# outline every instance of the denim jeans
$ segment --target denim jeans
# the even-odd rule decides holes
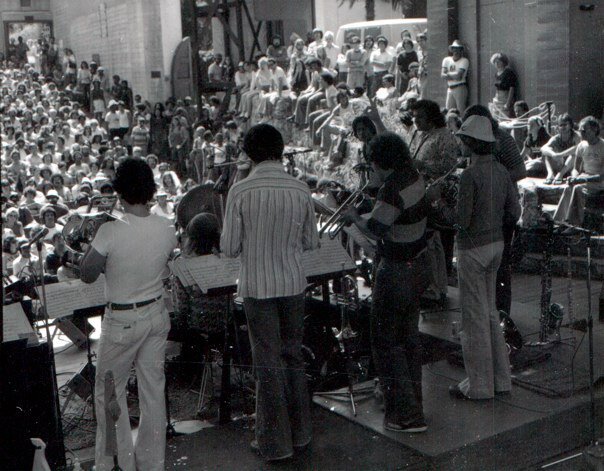
[[[244,298],[244,302],[256,379],[256,437],[262,456],[267,459],[281,458],[292,454],[294,446],[306,445],[311,439],[311,428],[310,405],[306,381],[304,363],[301,347],[302,343],[304,323],[304,294],[294,296],[264,299]]]
[[[384,394],[385,421],[399,425],[411,421],[423,418],[421,380],[422,382],[421,345],[418,328],[419,314],[419,298],[427,285],[425,268],[427,266],[425,255],[412,262],[401,262],[382,258],[378,265],[373,293],[370,323],[372,352]]]

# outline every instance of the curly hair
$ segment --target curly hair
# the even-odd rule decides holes
[[[130,204],[146,204],[153,199],[156,188],[152,171],[148,164],[142,159],[129,157],[125,159],[117,168],[115,176],[112,183],[115,191],[119,194],[121,198]]]
[[[400,170],[411,164],[411,159],[409,150],[407,145],[401,137],[395,133],[391,132],[383,132],[372,139],[369,144],[368,151],[368,155],[373,162],[380,167],[387,170],[392,169]]]
[[[243,144],[243,149],[253,162],[258,163],[267,160],[281,160],[284,148],[284,142],[281,133],[274,127],[268,124],[257,124],[250,129],[244,137]]]

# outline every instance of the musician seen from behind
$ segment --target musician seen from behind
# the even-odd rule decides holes
[[[291,457],[294,451],[305,448],[311,442],[311,415],[301,345],[303,335],[304,293],[307,283],[302,262],[302,252],[318,248],[319,241],[312,197],[306,184],[285,173],[281,158],[284,147],[283,138],[278,130],[267,124],[258,124],[250,129],[244,139],[243,148],[254,164],[254,169],[246,179],[233,185],[228,195],[221,242],[222,252],[228,257],[241,257],[241,268],[238,287],[239,296],[243,297],[257,382],[256,401],[256,437],[251,446],[267,460],[276,461]]]
[[[601,129],[598,120],[591,115],[581,120],[579,127],[582,141],[578,144],[573,158],[568,161],[556,177],[560,181],[565,174],[572,170],[571,175],[568,179],[568,186],[564,191],[554,216],[554,220],[577,226],[583,225],[584,221],[585,206],[588,198],[597,198],[604,194],[604,140],[600,136]]]
[[[496,304],[496,278],[504,248],[503,227],[507,224],[514,224],[521,214],[516,190],[508,171],[492,154],[496,140],[489,117],[474,115],[465,120],[457,134],[463,144],[462,152],[470,158],[470,165],[461,175],[455,218],[458,231],[456,237],[458,250],[457,261],[462,317],[460,336],[467,378],[449,388],[450,394],[455,398],[477,400],[492,399],[496,394],[509,394],[511,387],[510,364]]]
[[[423,178],[413,165],[408,148],[400,136],[389,131],[375,136],[368,146],[368,152],[374,172],[381,182],[375,206],[368,219],[360,216],[354,207],[343,212],[343,220],[355,224],[367,236],[378,240],[378,258],[370,321],[372,352],[384,394],[385,417],[383,426],[386,430],[398,432],[424,432],[427,428],[423,412],[421,385],[422,380],[420,343],[418,325],[420,308],[418,300],[428,284],[426,273],[426,242],[427,208],[425,185]]]
[[[123,470],[164,470],[166,423],[164,360],[167,336],[170,328],[169,316],[162,297],[163,287],[162,279],[167,276],[167,262],[177,244],[174,227],[166,218],[150,214],[148,206],[156,190],[152,170],[143,159],[127,158],[118,166],[113,185],[124,211],[123,218],[101,225],[81,264],[81,279],[86,283],[93,283],[103,271],[105,275],[105,293],[107,304],[103,321],[96,371],[95,398],[97,426],[95,460],[97,471],[113,469],[113,458],[105,455],[106,440],[105,397],[105,376],[108,369],[114,373],[117,398],[121,411],[117,425],[117,437],[119,464]],[[132,365],[136,368],[141,419],[136,443],[132,441],[126,398],[126,386]]]

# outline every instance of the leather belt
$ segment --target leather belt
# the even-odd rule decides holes
[[[449,89],[452,89],[457,88],[461,86],[465,86],[467,84],[465,83],[460,83],[456,84],[448,86]]]
[[[162,298],[162,295],[158,296],[158,297],[148,300],[140,302],[130,304],[108,303],[107,304],[108,307],[113,310],[130,310],[142,307],[153,303],[157,301]]]

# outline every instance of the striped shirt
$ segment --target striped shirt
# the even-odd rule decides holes
[[[263,299],[296,295],[302,293],[307,285],[302,260],[303,251],[319,248],[319,240],[313,202],[308,186],[285,173],[281,161],[266,161],[257,165],[248,177],[232,186],[228,196],[223,230],[221,238],[221,250],[228,257],[241,256],[241,268],[238,285],[238,296]]]
[[[413,167],[399,171],[393,171],[386,179],[378,193],[376,203],[367,224],[369,230],[380,238],[378,245],[378,251],[380,255],[391,260],[404,261],[412,260],[426,248],[427,204],[424,179]]]
[[[526,177],[526,168],[524,164],[524,160],[520,154],[514,138],[507,132],[499,128],[497,128],[494,133],[496,140],[495,148],[493,154],[497,161],[503,165],[508,171],[513,181],[515,182]]]

